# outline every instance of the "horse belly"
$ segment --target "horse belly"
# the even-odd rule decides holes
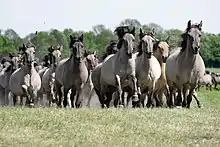
[[[11,92],[17,96],[19,96],[23,95],[23,91],[21,85],[21,83],[22,85],[21,80],[23,80],[15,75],[12,75],[9,81],[9,88]]]
[[[113,70],[112,66],[113,68],[112,64],[106,64],[107,63],[109,63],[109,61],[108,59],[105,63],[104,65],[104,62],[101,69],[101,76],[102,82],[103,80],[106,84],[110,85],[115,86],[116,82],[116,78],[114,73],[113,72],[114,68]]]
[[[41,79],[39,74],[38,73],[34,73],[31,77],[30,80],[32,81],[30,82],[32,87],[33,87],[33,89],[38,91],[39,89],[40,91],[41,85]]]

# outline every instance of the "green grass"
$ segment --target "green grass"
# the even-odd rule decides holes
[[[0,146],[17,146],[40,146],[46,147],[47,146],[87,146],[105,147],[126,146],[144,146],[142,147],[151,146],[205,146],[220,146],[220,92],[213,90],[212,92],[201,89],[198,95],[203,106],[200,110],[196,105],[194,101],[191,109],[130,109],[110,109],[106,110],[96,109],[76,109],[36,108],[32,109],[26,108],[0,108]]]
[[[212,72],[215,72],[220,73],[220,68],[206,68],[206,70],[208,70]]]

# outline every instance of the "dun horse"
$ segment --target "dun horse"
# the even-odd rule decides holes
[[[181,48],[177,49],[168,57],[166,67],[166,74],[170,92],[169,105],[171,108],[173,105],[173,94],[176,87],[178,92],[177,101],[176,105],[181,105],[184,107],[190,108],[190,104],[192,100],[193,93],[197,85],[200,78],[204,75],[205,71],[205,67],[204,62],[202,58],[199,53],[200,49],[200,43],[202,27],[202,21],[198,24],[191,24],[191,20],[189,21],[188,22],[186,32],[182,34],[183,42],[182,40]],[[182,94],[180,94],[183,93],[184,97],[183,103],[182,100]],[[189,94],[187,94],[187,90],[189,90]]]
[[[41,86],[41,80],[39,75],[35,69],[34,66],[35,51],[35,47],[29,43],[27,47],[23,44],[24,45],[20,48],[22,51],[24,63],[24,65],[20,68],[14,71],[10,78],[9,82],[9,86],[15,105],[17,98],[18,97],[16,96],[27,97],[26,104],[28,104],[31,106],[33,106],[36,101],[37,97],[37,91],[40,90]]]
[[[68,106],[67,105],[67,96],[70,89],[71,89],[71,103],[73,104],[68,104],[73,107],[74,107],[74,98],[76,94],[77,100],[76,98],[75,106],[78,108],[82,106],[83,97],[82,92],[84,86],[88,79],[88,70],[86,66],[85,51],[83,43],[83,34],[79,37],[74,37],[70,35],[70,47],[72,50],[72,54],[70,58],[61,60],[56,69],[55,74],[55,83],[56,91],[59,96],[58,106],[61,106],[62,100],[62,94],[64,97],[63,104],[64,107]],[[62,89],[61,88],[63,85],[63,95],[62,93]]]

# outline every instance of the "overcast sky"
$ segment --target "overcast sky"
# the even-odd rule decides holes
[[[220,12],[219,8],[220,4],[220,0],[0,0],[0,29],[13,28],[22,38],[30,32],[50,30],[51,28],[55,28],[61,30],[65,28],[71,28],[74,30],[83,30],[87,31],[92,29],[92,26],[99,24],[103,24],[108,28],[114,29],[120,22],[122,20],[126,18],[131,18],[139,20],[143,24],[147,24],[151,22],[157,23],[166,29],[175,28],[184,30],[187,22],[190,18],[194,22],[198,22],[203,19],[203,29],[205,32],[216,33],[220,33]]]

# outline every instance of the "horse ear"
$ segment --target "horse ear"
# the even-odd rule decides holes
[[[9,53],[9,57],[12,58],[14,57],[12,53]]]
[[[152,34],[153,36],[157,33],[155,33],[155,28],[152,28]]]
[[[199,30],[201,31],[202,30],[202,26],[203,22],[201,20],[200,23],[198,25]]]
[[[84,57],[87,57],[89,54],[87,50],[85,50],[84,53]]]
[[[187,24],[187,29],[188,31],[191,27],[191,20],[189,20]]]
[[[82,33],[81,36],[79,38],[80,41],[83,42],[84,36]]]
[[[62,45],[58,47],[58,50],[61,51],[63,50],[63,46]]]
[[[168,43],[170,38],[170,36],[167,36],[167,38],[165,40],[166,43]]]
[[[20,48],[19,46],[19,51],[25,52],[26,48],[25,44],[23,44]]]
[[[48,50],[51,54],[54,50],[53,46],[51,45],[48,49]]]
[[[70,40],[73,40],[73,36],[71,34],[70,36]]]
[[[141,41],[143,34],[142,29],[140,27],[140,31],[139,38]]]
[[[133,28],[130,32],[134,37],[135,35],[135,27],[133,27]]]
[[[96,55],[96,51],[93,52],[94,56]]]

